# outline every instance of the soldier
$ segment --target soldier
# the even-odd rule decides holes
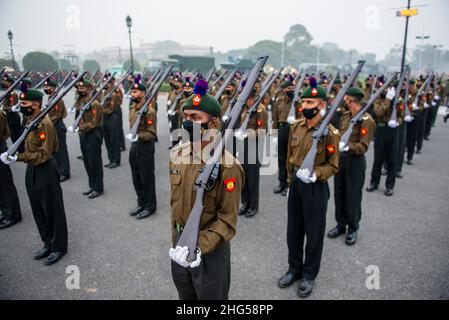
[[[243,215],[247,218],[251,218],[257,214],[259,206],[260,165],[259,152],[259,133],[268,129],[268,114],[264,104],[260,103],[255,114],[252,115],[247,126],[247,132],[245,136],[236,137],[243,141],[244,148],[243,153],[244,158],[243,167],[245,174],[245,183],[241,193],[242,204],[239,210],[239,215]],[[243,123],[248,115],[248,109],[252,107],[256,98],[256,92],[254,88],[252,93],[248,98],[247,102],[242,111],[240,123]],[[263,140],[264,135],[262,135]]]
[[[104,139],[108,155],[109,163],[103,166],[112,169],[119,167],[121,162],[120,137],[122,129],[120,122],[119,110],[121,110],[121,105],[122,99],[121,90],[119,88],[103,101],[103,131]],[[115,86],[115,78],[113,77],[106,86],[104,94],[109,94]]]
[[[130,215],[134,216],[138,219],[143,219],[155,213],[157,205],[156,196],[155,176],[154,173],[155,168],[154,155],[155,146],[154,144],[157,131],[157,121],[156,114],[153,107],[148,106],[146,114],[142,115],[136,137],[132,141],[129,157],[129,161],[131,169],[133,183],[137,196],[137,207],[130,211]],[[129,118],[130,128],[134,125],[137,120],[139,110],[145,102],[144,97],[147,89],[143,83],[136,82],[131,90],[131,96],[132,104],[130,108]],[[132,140],[132,134],[127,134],[128,139]],[[154,99],[151,103],[154,104]]]
[[[21,211],[20,204],[10,167],[4,163],[0,161],[0,209],[1,213],[0,220],[0,229],[6,229],[21,221]],[[6,140],[11,136],[6,117],[6,113],[2,110],[0,113],[0,153],[7,151],[7,145]]]
[[[346,245],[354,245],[357,239],[357,233],[359,226],[362,211],[361,207],[362,199],[363,187],[365,180],[366,163],[365,154],[374,135],[376,125],[370,114],[366,112],[358,122],[354,126],[349,139],[348,146],[344,146],[340,147],[339,170],[335,176],[334,183],[335,215],[337,226],[328,233],[328,237],[332,239],[346,233],[346,228],[348,225],[348,231],[346,239]],[[341,118],[340,130],[343,134],[349,127],[350,120],[362,109],[361,103],[364,93],[358,88],[353,87],[348,90],[344,98],[344,101],[349,110],[343,114]]]
[[[102,133],[101,129],[103,121],[103,112],[102,107],[99,101],[96,98],[92,103],[89,109],[84,112],[79,125],[79,132],[82,157],[88,177],[89,188],[82,193],[90,199],[96,198],[104,193],[103,176],[103,168],[101,151],[102,137]],[[87,80],[81,80],[76,86],[79,98],[75,104],[75,106],[78,110],[92,98],[92,84]]]
[[[47,115],[41,122],[38,127],[29,134],[25,141],[25,151],[14,156],[10,156],[5,152],[1,154],[1,160],[8,165],[16,161],[21,161],[27,163],[25,183],[33,214],[39,233],[44,244],[44,248],[38,251],[34,257],[37,260],[46,258],[45,265],[52,265],[61,259],[67,251],[67,228],[65,211],[62,192],[60,185],[58,172],[52,160],[53,156],[58,148],[58,142],[55,129],[49,117]],[[43,93],[37,90],[31,89],[22,92],[20,97],[21,101],[20,111],[27,117],[28,121],[32,121],[41,111]]]
[[[422,104],[422,108],[420,114],[419,118],[418,116],[417,131],[416,154],[421,154],[425,133],[425,129],[427,120],[427,116],[429,111],[430,106],[427,100],[427,96],[425,92],[427,88],[423,88],[422,93],[422,94],[419,98],[420,102],[418,103]],[[424,83],[424,78],[420,75],[420,80],[417,84],[418,90]]]
[[[370,185],[366,189],[367,192],[372,192],[377,189],[380,182],[381,172],[384,161],[387,165],[387,174],[385,196],[392,196],[395,184],[397,165],[397,159],[399,144],[399,135],[397,127],[389,127],[388,123],[390,120],[392,112],[393,101],[395,98],[396,93],[394,87],[387,90],[385,97],[381,97],[374,103],[374,110],[376,117],[377,128],[375,133],[374,150],[374,160],[371,175]],[[403,116],[403,110],[397,110],[399,124]]]
[[[23,129],[21,123],[21,119],[19,113],[11,110],[12,107],[18,104],[18,95],[12,90],[5,99],[3,103],[3,111],[5,112],[8,125],[10,132],[10,136],[13,143],[19,138],[22,133]],[[11,75],[5,75],[2,82],[2,88],[7,89],[13,84],[14,80]],[[23,152],[23,145],[21,145],[18,152]]]
[[[330,196],[327,180],[338,171],[339,154],[338,150],[339,142],[339,132],[330,123],[327,127],[317,146],[317,150],[313,172],[300,168],[312,145],[312,135],[318,128],[325,114],[327,97],[326,90],[317,84],[313,76],[310,80],[310,85],[301,95],[304,118],[292,125],[289,135],[287,160],[288,176],[290,186],[288,198],[288,214],[287,237],[289,270],[280,279],[277,286],[284,288],[291,286],[295,281],[301,279],[301,282],[296,294],[301,297],[306,297],[310,295],[314,285],[314,281],[319,271],[325,231],[325,220],[328,200]],[[305,236],[307,239],[304,252],[304,240]]]
[[[407,149],[407,159],[406,163],[409,165],[413,164],[412,160],[413,160],[414,153],[417,140],[418,127],[422,120],[421,114],[423,107],[423,103],[418,98],[418,104],[415,104],[415,100],[417,92],[416,89],[416,80],[412,79],[409,83],[409,100],[408,107],[413,118],[411,122],[407,123],[406,145]]]
[[[424,140],[428,141],[431,133],[432,124],[434,120],[435,115],[438,111],[437,104],[434,100],[435,94],[435,86],[433,81],[430,85],[430,89],[427,95],[426,94],[426,99],[428,106],[428,110],[426,120],[424,126],[425,126],[424,131]]]
[[[220,165],[220,173],[212,190],[204,192],[204,207],[199,231],[197,259],[191,263],[187,261],[188,248],[178,246],[169,250],[173,280],[181,300],[186,300],[206,299],[211,300],[223,300],[228,299],[231,272],[230,249],[230,241],[234,236],[236,232],[237,213],[239,206],[241,190],[244,183],[244,171],[238,162],[228,151],[225,151]],[[210,141],[193,140],[200,134],[193,132],[194,123],[202,127],[201,131],[209,128],[214,135],[220,113],[220,105],[214,97],[203,92],[195,94],[189,98],[183,106],[184,117],[183,128],[189,133],[190,141],[183,142],[172,148],[170,156],[171,210],[171,221],[172,239],[174,246],[181,234],[195,202],[195,192],[193,187],[200,170],[204,165],[201,160],[201,156],[198,151],[204,149]]]
[[[220,119],[224,116],[229,106],[230,101],[234,95],[235,94],[236,86],[237,85],[235,80],[231,80],[226,87],[224,92],[220,98],[221,111],[220,112]]]
[[[291,106],[291,102],[294,96],[295,86],[291,77],[289,79],[283,82],[281,86],[282,88],[283,94],[278,97],[272,108],[272,129],[278,130],[278,137],[273,140],[277,143],[278,159],[278,167],[279,171],[278,175],[279,185],[272,192],[276,194],[282,194],[282,196],[286,196],[288,187],[287,182],[287,171],[286,164],[287,158],[288,140],[290,125],[287,121]]]
[[[57,134],[58,142],[58,149],[56,154],[54,158],[58,171],[60,178],[60,183],[70,179],[70,164],[66,141],[66,135],[67,129],[64,123],[63,119],[66,119],[67,113],[64,101],[62,99],[49,111],[49,116],[55,128]],[[57,85],[56,81],[49,79],[44,83],[44,91],[48,96],[48,100],[52,100],[55,96],[55,92]]]

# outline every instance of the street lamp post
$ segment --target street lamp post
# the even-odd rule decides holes
[[[13,49],[12,42],[13,37],[13,33],[9,30],[7,36],[8,34],[8,36],[10,43],[10,47],[12,59],[12,66],[14,70],[16,65],[16,63],[15,62]],[[17,71],[19,71],[18,69]]]
[[[285,50],[285,37],[284,35],[282,45],[281,60],[281,67],[284,67]]]
[[[423,45],[423,41],[430,38],[430,36],[426,36],[422,35],[423,36],[417,36],[414,38],[421,40],[421,45],[422,49],[420,51],[419,66],[419,70],[423,69],[422,68],[422,61],[424,49]]]
[[[435,70],[436,68],[436,60],[438,49],[438,48],[442,48],[444,46],[442,45],[433,45],[434,49],[433,67],[432,69]]]
[[[131,65],[131,71],[134,72],[134,63],[133,59],[132,44],[131,34],[132,20],[130,16],[128,15],[127,14],[126,20],[126,24],[128,28],[129,36],[130,49]]]
[[[404,70],[404,68],[406,52],[407,41],[408,31],[409,20],[410,16],[408,15],[407,14],[406,19],[405,29],[404,40],[403,49],[401,63],[401,70],[400,68],[401,75]],[[411,0],[408,0],[407,9],[408,10],[410,10],[410,4]]]

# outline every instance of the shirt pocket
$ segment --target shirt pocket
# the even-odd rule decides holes
[[[171,169],[170,174],[171,194],[171,200],[172,204],[175,201],[179,200],[181,192],[181,183],[182,177],[181,172],[177,169]]]

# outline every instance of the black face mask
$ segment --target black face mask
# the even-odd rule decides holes
[[[31,107],[26,107],[20,106],[20,111],[23,115],[28,117],[29,116],[33,113],[33,108]]]
[[[191,94],[191,92],[185,91],[183,93],[185,97],[189,97]]]
[[[49,89],[46,89],[44,90],[45,94],[49,95],[53,92]]]
[[[226,95],[231,95],[231,90],[225,90]]]
[[[286,91],[287,96],[292,99],[294,96],[294,91]]]
[[[1,86],[3,89],[7,89],[9,86],[7,84],[3,83],[2,82]]]
[[[318,107],[314,107],[316,108],[308,109],[303,108],[302,112],[305,118],[309,120],[313,119],[319,112]]]
[[[132,102],[137,104],[138,103],[141,101],[141,97],[131,97],[131,100]]]
[[[78,96],[81,97],[85,97],[87,94],[87,92],[84,92],[78,91]]]
[[[190,120],[184,120],[182,124],[183,129],[187,131],[189,134],[190,141],[193,142],[193,137],[194,127],[200,126],[199,125],[198,123],[194,123]],[[209,129],[208,124],[208,123],[201,124],[201,129],[207,130]]]

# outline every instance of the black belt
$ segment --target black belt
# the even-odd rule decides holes
[[[291,125],[287,122],[279,122],[280,127],[282,124],[282,126],[285,125]]]

